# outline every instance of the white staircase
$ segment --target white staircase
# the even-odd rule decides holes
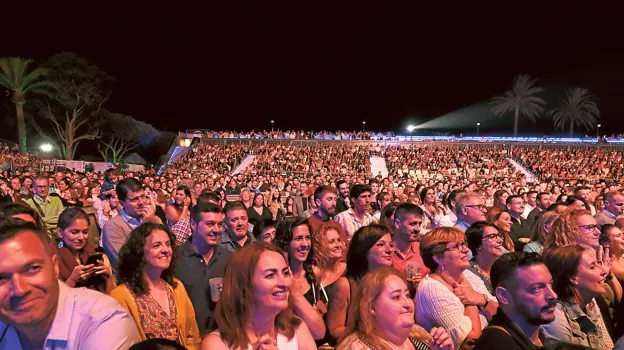
[[[524,167],[513,159],[512,158],[508,158],[509,161],[513,164],[516,169],[521,171],[526,177],[527,182],[539,182],[539,181],[535,175],[529,171]]]
[[[370,159],[371,165],[371,169],[372,177],[374,177],[381,173],[382,177],[382,178],[386,178],[388,175],[388,170],[386,164],[385,158],[381,157],[371,157]]]
[[[257,155],[248,155],[234,171],[231,175],[235,175],[242,172],[252,163],[256,156]]]

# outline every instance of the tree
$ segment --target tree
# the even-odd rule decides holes
[[[586,89],[582,88],[570,88],[566,90],[566,98],[561,99],[561,106],[550,111],[549,113],[553,118],[554,125],[557,130],[563,130],[568,126],[570,135],[572,137],[575,127],[579,128],[584,127],[587,131],[595,127],[600,117],[600,112],[596,102],[597,98]]]
[[[120,162],[127,153],[139,147],[149,146],[155,143],[159,137],[159,131],[149,124],[135,119],[127,115],[115,113],[111,113],[105,110],[103,110],[96,114],[100,122],[99,126],[103,132],[103,137],[99,138],[97,146],[98,150],[105,162],[111,160],[115,163]]]
[[[511,90],[506,91],[503,96],[494,97],[491,102],[492,106],[492,111],[496,116],[501,116],[509,112],[514,112],[514,129],[513,134],[517,137],[519,119],[520,115],[527,116],[533,123],[538,115],[544,112],[543,105],[547,103],[541,98],[536,95],[544,91],[543,88],[535,86],[536,80],[527,75],[518,75],[514,80]]]
[[[17,57],[0,58],[0,85],[6,88],[11,96],[11,100],[15,106],[17,123],[19,148],[21,152],[27,152],[27,143],[24,113],[24,105],[26,102],[26,97],[31,93],[45,95],[49,96],[54,86],[50,81],[46,80],[48,70],[40,67],[28,72],[28,67],[33,61],[29,59],[24,59]]]
[[[32,123],[41,136],[51,141],[56,138],[66,160],[74,159],[78,145],[85,140],[93,140],[101,136],[101,132],[95,127],[96,124],[93,119],[93,113],[99,111],[110,95],[108,88],[114,79],[87,60],[74,53],[63,52],[48,59],[43,65],[50,70],[49,78],[55,85],[57,89],[54,98],[41,106],[39,115],[50,125],[56,137],[49,136],[40,125],[33,118]]]

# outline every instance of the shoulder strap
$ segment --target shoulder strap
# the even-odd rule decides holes
[[[485,328],[487,329],[497,329],[501,331],[502,331],[508,335],[511,336],[509,332],[504,328],[500,326],[494,325],[490,325]]]
[[[33,202],[36,207],[36,208],[39,212],[42,218],[46,216],[45,215],[42,209],[38,203],[36,201],[33,195],[32,200]]]

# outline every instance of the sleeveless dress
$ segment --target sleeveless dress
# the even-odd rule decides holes
[[[278,333],[277,336],[277,348],[280,350],[298,350],[298,343],[296,333],[290,341],[284,334]],[[210,334],[216,334],[220,336],[219,330],[217,329]],[[251,344],[249,344],[246,350],[253,350]],[[233,350],[240,350],[234,348],[228,347],[228,349]]]

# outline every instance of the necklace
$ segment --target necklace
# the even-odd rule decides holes
[[[474,263],[473,265],[479,274],[484,278],[491,284],[490,278],[489,275],[484,272],[477,263]]]

